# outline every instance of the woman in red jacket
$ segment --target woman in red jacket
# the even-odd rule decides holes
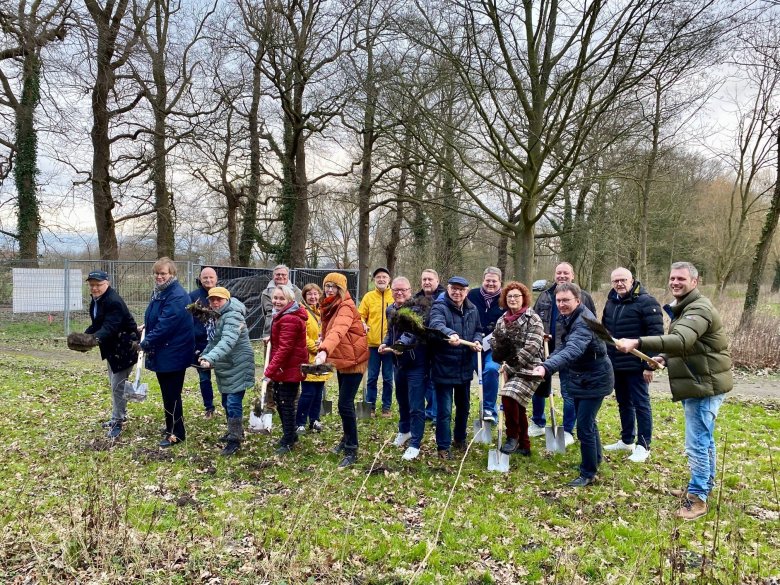
[[[307,313],[295,300],[294,291],[288,286],[281,285],[274,288],[272,295],[273,315],[271,329],[271,357],[265,369],[265,376],[273,382],[277,408],[281,419],[283,435],[275,452],[276,455],[284,455],[290,452],[294,444],[298,439],[295,423],[296,403],[300,383],[304,378],[300,368],[301,364],[308,363],[308,352],[306,340],[306,329]]]
[[[335,454],[344,454],[339,467],[348,467],[356,462],[358,443],[357,424],[354,407],[355,397],[364,373],[366,372],[369,355],[365,331],[360,316],[348,291],[346,277],[339,273],[330,273],[325,277],[323,287],[325,295],[320,304],[322,324],[322,340],[315,360],[315,364],[332,363],[336,368],[339,388],[338,409],[342,421],[343,435],[340,443],[331,451]]]

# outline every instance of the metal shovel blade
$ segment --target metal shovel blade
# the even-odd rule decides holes
[[[374,405],[363,400],[363,401],[356,403],[355,408],[356,412],[356,416],[358,420],[363,420],[370,419],[372,414],[374,413]]]
[[[564,428],[561,426],[556,427],[548,426],[545,429],[545,447],[548,452],[559,453],[565,453],[565,441]]]
[[[126,381],[125,384],[124,395],[127,400],[133,402],[143,402],[147,398],[148,392],[148,384],[144,383],[139,384],[136,386]]]
[[[320,411],[320,416],[324,416],[332,414],[332,401],[327,399],[323,398]]]
[[[488,471],[492,471],[505,473],[509,473],[509,455],[501,452],[497,449],[491,449],[488,454]]]
[[[479,419],[473,421],[473,427],[475,435],[475,442],[483,444],[493,444],[492,431],[493,426],[491,422],[483,421]]]

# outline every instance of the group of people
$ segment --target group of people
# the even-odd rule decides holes
[[[394,388],[399,420],[394,446],[404,448],[403,460],[419,458],[427,418],[434,422],[437,457],[446,460],[466,448],[473,373],[479,369],[483,391],[479,419],[495,423],[499,408],[505,415],[507,440],[501,449],[505,454],[531,455],[531,438],[545,434],[545,402],[551,391],[551,375],[559,373],[566,445],[573,443],[575,425],[581,453],[579,475],[567,485],[582,488],[594,483],[604,451],[627,452],[630,461],[641,464],[650,456],[653,423],[648,386],[657,367],[667,366],[674,400],[683,402],[686,425],[685,442],[692,476],[686,488],[673,492],[683,499],[677,515],[688,520],[705,515],[715,476],[714,422],[724,396],[732,387],[728,342],[718,313],[698,289],[698,272],[690,262],[673,263],[668,284],[675,301],[663,308],[622,266],[611,273],[611,287],[602,314],[602,322],[614,340],[608,346],[587,322],[597,316],[592,297],[574,282],[574,268],[564,261],[555,268],[555,281],[534,300],[531,290],[519,281],[502,282],[501,269],[486,267],[480,286],[471,289],[463,276],[451,276],[443,287],[435,270],[423,270],[420,290],[414,293],[409,279],[379,267],[372,275],[374,286],[357,307],[349,292],[345,275],[335,272],[326,275],[321,286],[309,283],[301,290],[289,283],[289,268],[279,265],[261,298],[268,315],[262,337],[271,350],[262,376],[271,382],[264,409],[278,412],[283,430],[275,451],[280,456],[291,452],[301,432],[321,430],[320,409],[326,380],[335,372],[343,436],[331,452],[340,456],[339,467],[349,467],[357,461],[359,443],[355,400],[365,373],[368,379],[364,400],[375,406],[379,399],[383,416],[390,415]],[[105,425],[109,437],[118,437],[126,420],[126,402],[121,390],[140,349],[145,353],[145,366],[156,373],[163,400],[166,422],[160,447],[169,448],[186,439],[181,397],[186,368],[197,366],[206,417],[215,414],[210,372],[214,371],[227,421],[223,455],[233,455],[243,440],[243,398],[255,384],[255,361],[247,330],[244,305],[219,284],[215,270],[203,268],[197,289],[188,295],[177,281],[175,263],[163,257],[154,264],[155,287],[140,328],[102,271],[89,273],[92,324],[85,332],[95,335],[103,358],[107,360],[113,400],[112,418]],[[603,447],[596,419],[603,401],[615,389],[622,427],[618,441]],[[663,309],[672,318],[668,333],[663,332]],[[635,356],[637,348],[652,356],[652,363]],[[378,390],[380,371],[384,382],[381,397]]]

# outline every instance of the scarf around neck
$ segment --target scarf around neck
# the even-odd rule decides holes
[[[497,300],[501,293],[501,290],[495,293],[490,293],[486,292],[484,288],[480,286],[480,292],[483,299],[485,303],[487,309],[490,309],[491,305],[493,301]]]
[[[156,284],[152,293],[152,300],[156,300],[159,299],[163,291],[164,291],[176,282],[178,282],[177,276],[174,276],[166,282],[162,284]]]

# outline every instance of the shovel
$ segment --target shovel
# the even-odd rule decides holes
[[[272,425],[272,413],[267,413],[263,412],[265,405],[265,399],[268,385],[270,380],[264,377],[261,386],[260,394],[254,405],[253,409],[250,413],[248,432],[253,433],[270,434]],[[266,346],[266,351],[264,364],[264,368],[270,362],[271,345],[269,341]]]
[[[363,394],[363,398],[361,402],[356,403],[355,407],[356,415],[357,420],[363,420],[370,419],[374,411],[374,404],[366,402],[367,391],[367,387],[364,382]],[[365,376],[364,381],[365,383]]]
[[[496,449],[491,449],[488,454],[488,471],[493,471],[505,473],[509,473],[509,455],[501,452],[502,441],[503,411],[503,403],[499,407],[497,441],[497,445]],[[501,376],[499,380],[503,381],[503,376]]]
[[[598,338],[615,347],[618,341],[613,337],[602,323],[597,320],[583,316],[583,319],[586,324],[596,335]],[[628,352],[634,355],[643,361],[647,363],[652,370],[660,370],[665,369],[665,366],[655,361],[651,357],[636,349],[633,349]]]
[[[332,414],[332,401],[327,399],[327,383],[323,389],[323,395],[320,412],[320,416],[324,416]]]
[[[144,352],[139,347],[138,360],[136,367],[135,380],[133,384],[128,380],[125,381],[124,388],[124,395],[127,400],[133,402],[141,402],[146,399],[148,391],[148,383],[140,383],[141,372],[143,365]],[[145,334],[145,328],[141,335],[141,341],[143,341]]]
[[[555,453],[565,453],[565,436],[563,427],[557,425],[557,421],[556,412],[554,406],[554,391],[551,384],[549,400],[550,402],[550,418],[551,426],[545,426],[545,447],[547,451]],[[545,337],[544,344],[545,358],[549,358],[549,348],[547,339]]]
[[[475,435],[474,442],[485,444],[492,444],[492,424],[483,419],[484,404],[483,389],[482,358],[482,353],[480,350],[477,354],[477,368],[479,396],[479,408],[478,417],[473,422],[473,428]],[[469,347],[475,347],[477,344],[460,339],[460,343]]]

